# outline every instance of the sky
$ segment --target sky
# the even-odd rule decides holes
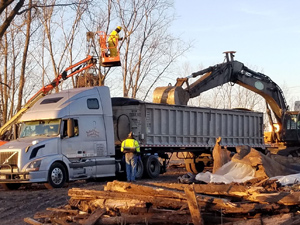
[[[192,42],[193,46],[189,52],[180,61],[189,63],[194,68],[198,68],[194,72],[198,70],[200,65],[204,68],[223,62],[224,58],[223,51],[236,51],[235,60],[241,62],[246,66],[255,71],[263,73],[268,76],[283,89],[287,89],[289,97],[300,98],[300,1],[296,0],[282,1],[284,0],[225,0],[175,0],[175,9],[176,19],[171,27],[171,32],[186,42]]]

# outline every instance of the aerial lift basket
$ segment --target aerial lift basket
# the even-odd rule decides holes
[[[101,58],[100,62],[101,66],[106,67],[110,67],[121,66],[120,59],[120,53],[118,47],[118,40],[116,40],[116,44],[117,56],[110,56],[111,50],[109,46],[108,48],[108,43],[107,41],[109,37],[109,35],[106,35],[106,33],[102,31],[99,31],[99,39],[101,51]]]

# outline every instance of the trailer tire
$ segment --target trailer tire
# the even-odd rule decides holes
[[[48,189],[59,188],[63,187],[66,181],[66,172],[65,168],[61,163],[57,162],[56,162],[52,164],[49,170],[48,177],[48,183],[45,183],[46,188]]]
[[[12,190],[16,190],[22,185],[19,183],[1,183],[2,188],[7,191]]]
[[[142,160],[138,159],[137,161],[136,174],[136,179],[141,179],[143,177],[144,171],[144,166]]]
[[[146,156],[143,160],[145,175],[146,176],[150,178],[155,178],[159,176],[160,172],[160,163],[157,157],[153,155],[149,155],[151,156]]]

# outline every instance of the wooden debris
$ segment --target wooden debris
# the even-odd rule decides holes
[[[29,223],[27,224],[37,225],[41,225],[43,224],[31,218],[27,218],[29,217],[25,218],[24,217],[24,222]]]
[[[196,225],[203,225],[203,221],[201,215],[197,200],[195,194],[194,189],[192,185],[190,185],[184,189],[188,203],[189,208],[192,219],[193,224]]]
[[[101,216],[106,213],[106,209],[98,208],[88,217],[88,219],[84,221],[83,225],[94,225]]]
[[[274,191],[277,187],[271,182],[259,179],[257,181],[261,186],[251,184],[251,186],[236,184],[195,184],[191,185],[185,184],[146,183],[139,182],[135,183],[122,182],[118,181],[108,182],[103,191],[74,188],[68,191],[70,199],[67,205],[57,208],[47,208],[47,213],[36,213],[34,219],[28,218],[23,219],[26,223],[35,225],[58,224],[86,225],[101,224],[185,224],[192,223],[196,225],[203,224],[241,224],[245,225],[256,224],[277,224],[273,221],[279,221],[283,223],[297,224],[300,219],[295,219],[294,213],[298,211],[298,205],[300,205],[300,193],[292,189],[285,188],[284,191]],[[266,213],[269,217],[263,217]]]

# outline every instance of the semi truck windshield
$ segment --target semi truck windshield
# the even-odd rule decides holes
[[[59,134],[59,130],[61,121],[60,119],[53,119],[51,120],[45,120],[27,121],[22,123],[20,129],[20,138],[30,137],[39,136],[55,136]]]

